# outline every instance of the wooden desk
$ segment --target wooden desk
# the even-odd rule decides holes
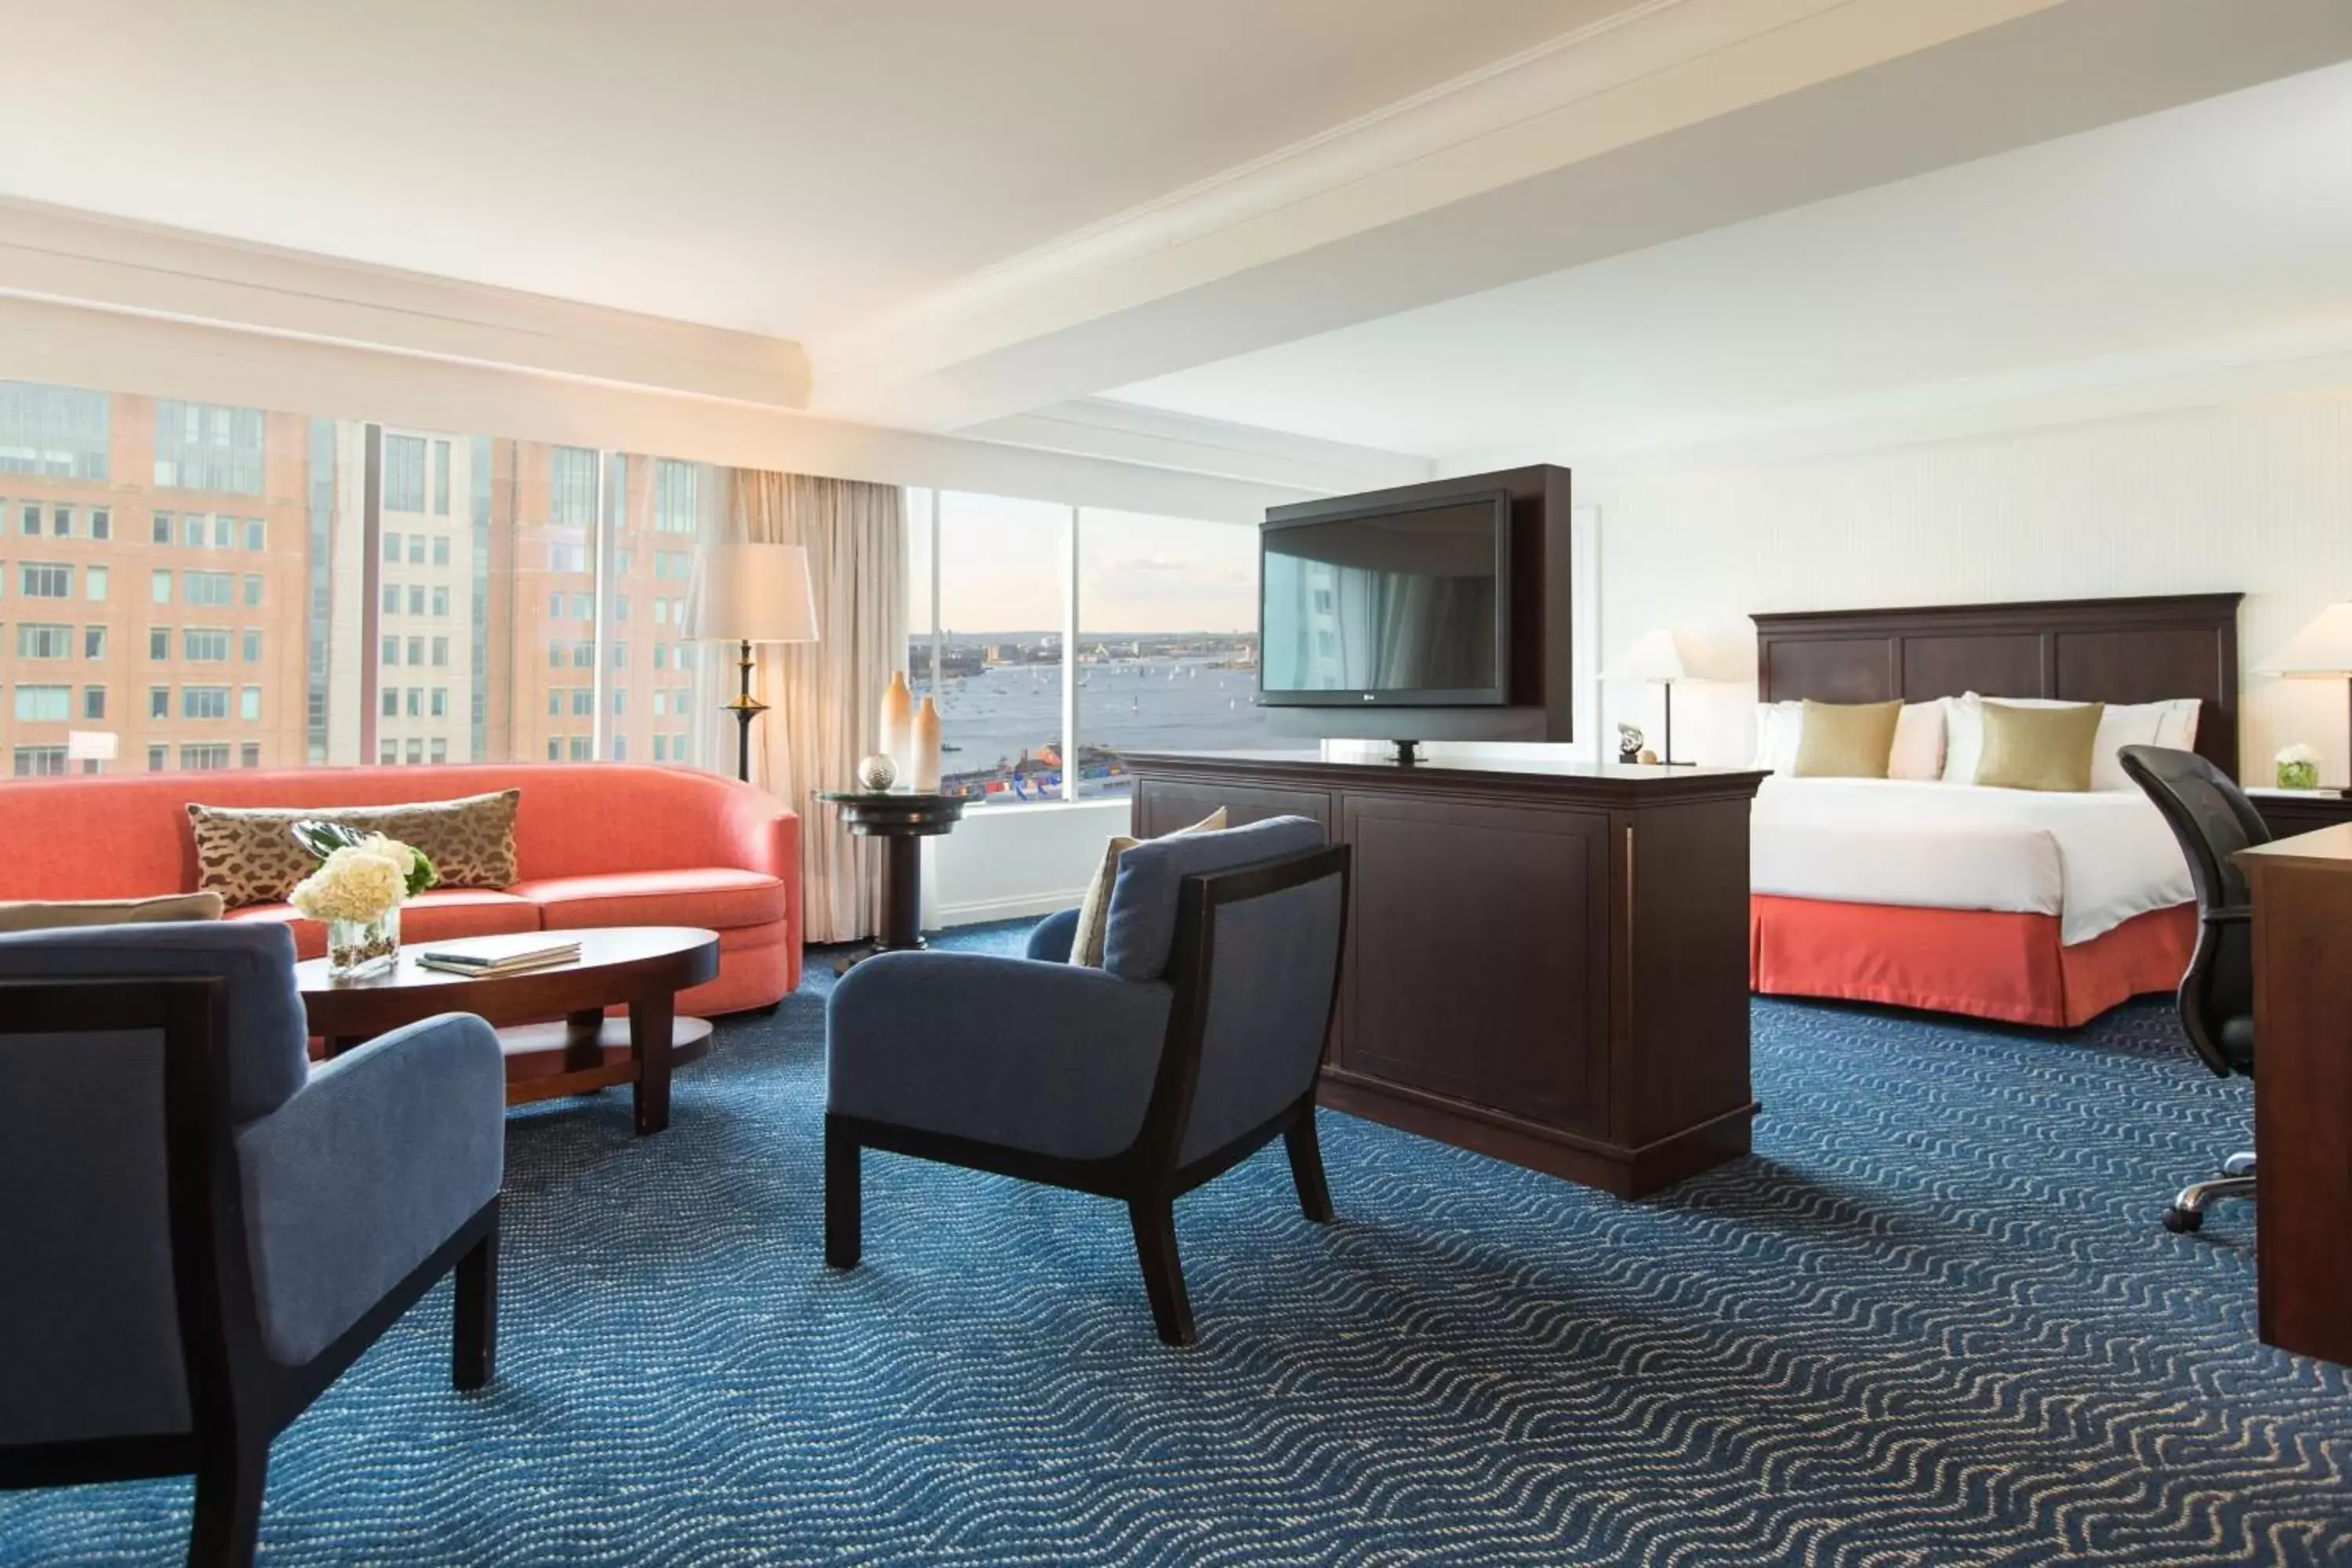
[[[1234,826],[1283,813],[1315,817],[1356,857],[1340,1002],[1321,1079],[1320,1103],[1627,1196],[1641,1196],[1748,1151],[1755,1102],[1749,1079],[1748,822],[1759,771],[1459,760],[1413,766],[1250,752],[1131,754],[1137,832],[1153,837],[1224,807]]]
[[[2256,1038],[2255,1118],[2260,1335],[2263,1342],[2297,1352],[2352,1364],[2352,824],[2341,824],[2239,852],[2252,890]]]

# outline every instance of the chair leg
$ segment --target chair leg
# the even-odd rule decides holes
[[[1306,1218],[1319,1225],[1328,1225],[1336,1220],[1320,1152],[1314,1108],[1310,1105],[1303,1115],[1285,1133],[1286,1147],[1302,1212]]]
[[[494,1199],[491,1216],[484,1235],[457,1262],[454,1277],[453,1386],[461,1391],[479,1390],[495,1376],[496,1358],[499,1221]]]
[[[255,1557],[259,1520],[266,1489],[268,1454],[267,1443],[250,1446],[230,1439],[203,1457],[195,1476],[194,1517],[187,1555],[188,1568],[248,1568]]]
[[[1173,1221],[1172,1199],[1150,1196],[1129,1201],[1130,1221],[1140,1267],[1160,1339],[1171,1345],[1187,1346],[1195,1342],[1196,1335],[1178,1251]]]
[[[2252,1175],[2218,1178],[2193,1184],[2180,1191],[2162,1216],[2165,1228],[2176,1233],[2193,1232],[2200,1227],[2207,1205],[2214,1199],[2223,1197],[2243,1197],[2251,1200],[2256,1198],[2256,1178]]]
[[[861,1151],[860,1144],[828,1114],[824,1132],[824,1245],[826,1263],[833,1268],[845,1268],[856,1267],[862,1256]]]

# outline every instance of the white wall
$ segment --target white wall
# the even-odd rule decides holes
[[[1730,685],[1675,689],[1676,753],[1712,763],[1746,760],[1757,662],[1749,612],[2242,590],[2241,649],[2245,674],[2242,751],[2249,775],[2265,772],[2278,746],[2304,740],[2320,748],[2327,782],[2347,780],[2347,695],[2342,681],[2281,681],[2251,671],[2326,603],[2352,597],[2352,389],[1802,461],[1579,480],[1579,499],[1600,511],[1605,660],[1650,626],[1674,626]],[[1603,716],[1658,731],[1655,688],[1609,686]]]
[[[1100,863],[1109,837],[1129,830],[1130,803],[1123,797],[1115,800],[971,808],[951,834],[927,842],[924,925],[927,929],[1043,915],[1077,904]]]

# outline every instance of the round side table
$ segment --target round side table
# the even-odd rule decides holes
[[[870,947],[837,961],[837,974],[877,952],[921,949],[926,945],[919,931],[921,888],[920,838],[947,835],[961,816],[966,802],[961,797],[913,792],[818,791],[815,798],[839,808],[842,821],[855,836],[882,838],[887,844],[880,935]]]

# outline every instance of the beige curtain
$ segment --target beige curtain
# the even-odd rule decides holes
[[[736,468],[730,488],[730,529],[744,542],[800,543],[808,550],[820,641],[806,644],[758,647],[752,689],[772,709],[754,724],[751,778],[801,815],[805,941],[852,942],[878,930],[881,864],[878,844],[849,836],[832,809],[813,802],[812,791],[853,787],[856,763],[877,747],[880,699],[907,654],[906,569],[901,491],[893,486]]]

